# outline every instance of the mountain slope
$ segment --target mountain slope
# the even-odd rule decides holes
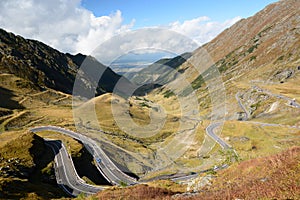
[[[296,0],[284,0],[271,4],[261,11],[256,14],[252,17],[242,20],[223,32],[217,37],[202,48],[206,49],[221,71],[226,71],[224,75],[228,75],[227,79],[234,78],[245,75],[249,76],[248,72],[252,72],[253,76],[247,78],[261,78],[265,80],[273,79],[274,74],[281,69],[291,67],[295,70],[299,62],[299,58],[300,52],[299,48],[300,42],[300,21],[299,17],[300,13],[300,2]],[[255,71],[253,69],[265,67],[264,71]],[[286,63],[293,64],[292,66],[287,66]],[[193,53],[197,54],[197,50]]]
[[[295,145],[299,145],[300,141],[297,137],[295,126],[300,124],[300,110],[295,107],[289,105],[288,101],[278,98],[256,88],[252,85],[252,81],[258,80],[264,83],[277,77],[278,72],[293,71],[292,75],[285,81],[293,87],[294,91],[283,90],[284,95],[290,95],[294,93],[295,99],[300,98],[300,89],[297,84],[300,75],[298,71],[299,61],[299,24],[299,1],[287,0],[270,5],[252,17],[242,20],[223,32],[214,40],[193,52],[190,58],[188,54],[186,63],[179,57],[169,60],[162,60],[158,61],[144,70],[145,74],[141,73],[141,80],[134,79],[142,84],[154,74],[154,80],[162,81],[163,86],[148,93],[144,98],[134,97],[129,101],[131,108],[135,108],[134,102],[137,102],[138,113],[143,116],[139,119],[148,119],[143,114],[147,113],[146,107],[150,108],[159,105],[170,118],[181,123],[187,114],[190,123],[194,119],[201,120],[197,137],[190,151],[175,161],[179,165],[167,166],[171,169],[190,170],[186,165],[192,163],[191,167],[201,167],[215,164],[212,150],[207,156],[203,156],[198,150],[206,139],[210,141],[205,134],[205,129],[212,119],[222,119],[218,116],[220,107],[214,107],[216,112],[212,114],[212,100],[219,101],[224,99],[225,115],[226,122],[221,133],[221,138],[231,145],[238,153],[241,159],[247,159],[278,152],[289,147],[291,141]],[[111,109],[110,103],[105,105],[98,97],[93,103],[100,108],[97,117],[104,116],[101,122],[93,122],[89,119],[81,121],[87,125],[93,127],[100,125],[102,129],[112,131],[119,138],[110,140],[115,143],[122,138],[123,134],[115,122],[113,116],[108,114]],[[225,87],[225,98],[219,98],[222,93],[216,92],[213,100],[206,81],[214,87],[214,83],[208,79],[214,79],[212,66],[216,66],[220,72],[220,85]],[[158,133],[151,147],[161,139],[165,141],[171,141],[176,135],[176,123],[166,123],[162,130],[167,127],[168,133],[164,132],[162,138]],[[191,84],[192,88],[185,89],[185,82],[180,79],[173,82],[167,83],[175,75],[164,71],[163,65],[167,66],[170,61],[174,62],[169,66]],[[240,122],[237,120],[245,118],[238,116],[245,114],[237,100],[238,98],[249,114],[248,121]],[[129,143],[136,140],[129,141],[129,137],[126,132],[126,141],[121,147],[131,151],[133,145]],[[118,109],[119,115],[131,120],[128,114],[134,119],[135,114]],[[201,52],[204,48],[215,63],[207,61]],[[204,68],[206,79],[198,73],[196,67]],[[273,88],[283,86],[282,80],[274,81]],[[83,113],[92,116],[84,106]],[[224,156],[217,152],[219,147],[217,144],[214,149],[219,156]],[[204,160],[200,157],[208,157],[213,161]],[[176,154],[175,150],[168,154]],[[292,53],[290,57],[284,55]],[[162,115],[159,108],[158,115]],[[192,97],[194,91],[196,98]],[[199,115],[195,109],[199,109]],[[190,162],[195,159],[195,163]]]
[[[193,183],[200,186],[199,193],[181,193],[185,186],[170,182],[167,183],[167,187],[158,181],[155,188],[151,187],[151,183],[144,184],[123,189],[117,189],[101,191],[96,195],[93,196],[98,199],[113,199],[122,196],[122,199],[143,199],[147,200],[154,199],[164,199],[168,200],[175,199],[180,200],[219,199],[299,199],[300,195],[299,173],[300,171],[299,163],[300,159],[300,147],[293,147],[281,153],[265,157],[242,162],[222,171],[218,171],[217,176],[207,175],[208,176],[213,177],[209,186],[202,186],[205,178],[200,177]],[[161,193],[162,189],[165,192]]]
[[[281,153],[265,157],[242,162],[231,167],[219,173],[212,181],[212,185],[201,188],[202,191],[196,197],[187,198],[191,200],[196,199],[299,199],[300,195],[300,191],[299,176],[300,168],[299,164],[300,160],[300,147],[293,147]]]
[[[300,2],[296,0],[286,0],[271,4],[264,9],[253,16],[246,19],[242,19],[231,27],[225,30],[214,39],[193,52],[191,57],[188,60],[178,67],[189,81],[195,91],[198,91],[199,96],[204,96],[198,100],[204,105],[202,109],[206,108],[210,101],[207,97],[208,93],[205,82],[210,78],[202,79],[210,73],[209,71],[214,65],[218,68],[226,90],[228,118],[232,118],[239,109],[238,104],[233,104],[236,100],[235,96],[239,90],[241,98],[246,93],[254,94],[252,87],[256,86],[265,87],[271,90],[276,89],[289,97],[300,101],[299,90],[295,87],[300,73]],[[249,111],[254,108],[259,101],[259,97],[251,95],[248,100],[242,100],[243,103],[248,103],[246,106]],[[263,103],[258,103],[265,109],[275,101],[269,101],[266,107]],[[203,51],[207,52],[209,59],[213,62],[207,62],[204,56]],[[202,68],[205,73],[200,75],[195,68]],[[283,91],[289,87],[294,91]],[[165,89],[159,93],[165,93],[169,90]],[[271,96],[265,94],[267,99],[271,99]],[[260,112],[255,114],[260,117]],[[219,74],[215,72],[215,77]]]
[[[246,160],[276,153],[293,146],[299,146],[300,110],[276,93],[300,100],[299,51],[299,30],[300,24],[299,1],[293,0],[286,0],[270,5],[256,15],[247,19],[242,20],[222,33],[215,39],[202,47],[206,49],[220,71],[226,92],[226,120],[220,137],[235,149],[240,160]],[[187,174],[211,168],[225,163],[230,165],[233,161],[219,145],[215,145],[207,155],[202,155],[199,148],[209,137],[204,133],[212,118],[210,95],[203,77],[196,72],[191,63],[195,63],[207,70],[206,75],[214,71],[210,71],[211,63],[201,58],[201,47],[185,62],[179,59],[171,65],[181,73],[192,83],[192,87],[197,95],[200,115],[192,110],[184,116],[182,110],[189,108],[193,101],[186,95],[176,95],[171,89],[184,89],[180,82],[172,87],[164,87],[156,90],[144,97],[133,97],[124,103],[110,94],[106,94],[91,100],[87,104],[92,108],[97,110],[101,128],[109,131],[99,133],[97,121],[88,120],[91,115],[86,103],[82,108],[82,113],[88,116],[86,121],[82,120],[84,131],[100,138],[106,137],[111,143],[110,154],[120,155],[120,163],[129,164],[128,169],[132,169],[143,174],[147,170],[149,177],[177,173]],[[61,54],[55,50],[51,53],[39,57],[39,53],[52,51],[36,41],[24,41],[19,36],[9,35],[1,41],[0,89],[12,109],[0,109],[1,121],[4,130],[19,130],[31,126],[55,124],[60,126],[74,128],[70,97],[49,90],[45,93],[34,90],[34,94],[30,93],[31,86],[38,84],[68,92],[75,78],[76,71],[86,57],[80,54],[73,56],[69,54]],[[262,188],[271,190],[269,194],[283,193],[275,196],[289,199],[288,188],[295,186],[299,192],[297,179],[289,183],[289,178],[299,178],[290,174],[299,173],[299,147],[273,157],[242,162],[240,165],[234,165],[226,171],[219,174],[220,178],[214,182],[217,188],[207,188],[209,197],[223,197],[224,192],[228,192],[230,197],[240,192],[250,192]],[[142,139],[133,137],[120,131],[111,112],[111,99],[117,108],[125,108],[125,104],[130,106],[129,110],[118,109],[118,116],[124,116],[124,126],[133,118],[137,124],[145,125],[149,123],[150,111],[158,116],[165,112],[168,120],[160,132],[152,137]],[[158,154],[156,150],[166,146],[174,140],[180,144],[184,143],[189,149],[178,157],[168,157],[179,152],[175,145],[168,149],[168,156],[164,153]],[[137,153],[136,160],[150,162],[146,164],[156,170],[140,169],[141,163],[120,154],[116,149],[116,145],[127,153]],[[250,116],[244,121],[238,121],[237,113],[242,113],[239,103],[243,104]],[[189,131],[195,129],[194,120],[199,124],[194,140],[190,137],[186,140],[176,136],[188,135]],[[68,76],[66,85],[62,85],[62,80],[51,77],[52,72]],[[164,168],[156,168],[157,161],[164,161],[171,158],[172,162]],[[100,84],[97,91],[100,94],[111,89],[109,84]],[[36,44],[42,51],[35,51],[35,47],[26,47],[22,48],[22,44]],[[101,66],[92,57],[88,57],[87,64]],[[13,73],[25,79],[10,78],[5,73]],[[184,125],[184,131],[177,133],[179,123]],[[163,80],[170,80],[170,74],[166,73]],[[83,82],[82,87],[87,89],[91,86]],[[112,76],[113,83],[117,80],[119,76]],[[180,98],[186,103],[182,106],[178,100]],[[258,197],[276,197],[262,194]],[[224,186],[220,193],[218,185]],[[22,87],[26,87],[29,92],[24,92]],[[11,84],[19,86],[13,89]],[[244,194],[236,196],[246,198]],[[23,112],[24,107],[30,111]],[[169,61],[158,61],[164,64]],[[230,184],[231,180],[238,184]],[[270,182],[275,187],[269,187]],[[278,187],[283,190],[275,191]],[[56,59],[61,60],[59,65]],[[49,133],[44,133],[48,138]],[[97,80],[93,78],[92,83]],[[112,80],[108,78],[106,82]],[[3,107],[8,108],[2,103]]]
[[[299,8],[300,2],[296,0],[283,0],[276,3],[271,4],[261,11],[256,14],[252,17],[246,19],[242,19],[231,27],[224,31],[218,36],[213,40],[204,46],[209,52],[213,59],[217,61],[221,59],[233,51],[240,47],[250,43],[252,39],[260,39],[254,37],[264,36],[268,37],[268,40],[262,39],[264,40],[255,42],[268,42],[271,38],[275,39],[281,37],[288,36],[290,31],[290,35],[299,34],[299,26],[296,25],[299,24]],[[286,37],[286,39],[292,39],[287,37]]]
[[[5,133],[0,135],[0,184],[0,199],[42,199],[61,198],[66,195],[56,186],[56,182],[53,176],[54,172],[52,169],[52,161],[54,157],[51,152],[51,149],[45,146],[43,139],[36,135],[27,132],[23,132],[18,135],[10,133]]]
[[[299,145],[300,141],[297,134],[300,124],[300,110],[293,102],[300,103],[300,89],[299,85],[300,75],[300,5],[300,1],[290,0],[276,2],[270,5],[252,17],[240,21],[222,33],[213,40],[193,52],[191,57],[185,62],[176,68],[191,85],[192,89],[189,94],[196,93],[200,112],[196,116],[205,123],[213,119],[225,119],[226,121],[219,133],[222,139],[234,148],[242,160],[264,156],[279,152],[293,145]],[[184,93],[183,82],[179,79],[153,91],[146,98],[165,108],[172,107],[172,112],[176,111],[176,115],[181,120],[185,107],[181,105],[177,111],[175,106],[180,100],[188,105],[193,105],[193,99]],[[194,153],[187,159],[182,158],[184,163],[188,163],[192,158],[199,159],[199,151]],[[221,86],[225,89],[224,93],[217,91]],[[199,76],[198,68],[202,69],[203,73]],[[200,158],[200,159],[205,164],[209,162]],[[207,51],[208,56],[203,53],[203,49]],[[182,93],[176,93],[177,89],[183,91]],[[188,116],[191,118],[192,113],[197,113],[191,111]],[[220,82],[213,82],[219,77]],[[169,139],[175,134],[170,134]],[[250,116],[244,117],[247,113]],[[211,138],[206,137],[207,141]]]
[[[17,36],[12,33],[9,33],[2,29],[0,29],[0,73],[10,73],[30,81],[38,87],[48,87],[66,93],[71,94],[73,89],[73,85],[78,71],[82,63],[84,62],[92,72],[97,71],[104,71],[103,75],[99,82],[97,80],[98,77],[94,78],[87,70],[78,80],[80,80],[79,85],[84,90],[88,90],[96,86],[96,95],[102,94],[106,92],[111,92],[117,82],[121,77],[105,66],[100,63],[94,58],[80,54],[74,56],[69,54],[64,54],[38,41],[25,39],[20,36]]]

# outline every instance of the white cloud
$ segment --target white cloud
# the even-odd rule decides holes
[[[219,22],[211,21],[209,17],[205,16],[203,16],[191,20],[187,20],[181,23],[182,22],[176,21],[174,22],[169,24],[168,28],[172,30],[176,31],[189,37],[193,39],[198,43],[201,45],[207,42],[208,42],[214,38],[225,29],[229,27],[241,19],[241,17],[236,17],[232,19],[228,20],[224,22]]]
[[[25,37],[39,40],[47,44],[64,52],[90,54],[100,44],[117,34],[127,32],[133,29],[134,24],[134,20],[128,24],[124,24],[121,11],[117,11],[108,16],[103,16],[97,17],[90,11],[81,6],[81,0],[49,0],[44,1],[40,0],[0,0],[0,26],[5,29]],[[176,47],[176,53],[181,52],[190,51],[195,45],[187,45],[186,38],[192,39],[200,45],[205,43],[212,39],[223,30],[233,24],[241,18],[239,17],[223,22],[215,22],[204,16],[182,22],[177,21],[169,24],[165,28],[185,35],[187,38],[180,37],[186,44],[181,46],[177,35],[170,32],[152,29],[140,31],[133,34],[121,34],[117,40],[109,44],[115,44],[115,47],[111,46],[104,50],[107,55],[114,54],[115,50],[122,51],[126,51],[136,48],[161,48],[162,42],[169,47]],[[177,37],[169,39],[171,35]],[[153,37],[159,35],[159,39]]]
[[[75,53],[79,52],[88,54],[102,42],[116,34],[129,29],[132,27],[134,22],[124,25],[121,13],[121,11],[117,11],[109,16],[96,17],[92,12],[80,6],[80,0],[53,0],[49,1],[31,0],[2,0],[0,3],[0,24],[2,28],[28,38],[36,39],[46,43],[62,51],[67,52]]]
[[[151,52],[158,52],[162,51],[171,53],[175,55],[179,55],[186,52],[190,52],[194,50],[199,46],[195,41],[188,37],[184,35],[174,31],[168,29],[156,28],[146,28],[133,31],[129,31],[116,36],[111,39],[106,41],[99,46],[97,48],[92,54],[101,62],[105,64],[109,64],[113,62],[121,56],[125,55],[132,52],[138,52],[142,53]]]

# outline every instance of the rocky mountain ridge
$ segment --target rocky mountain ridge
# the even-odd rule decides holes
[[[0,29],[0,73],[10,73],[30,81],[39,88],[48,87],[71,95],[78,70],[82,64],[89,65],[89,67],[95,71],[103,71],[103,75],[99,82],[90,77],[92,73],[86,72],[83,73],[82,77],[77,78],[80,82],[79,84],[82,90],[89,90],[94,87],[96,87],[96,96],[108,92],[112,92],[115,85],[121,77],[92,57],[80,54],[74,55],[62,53],[41,42],[34,40],[24,39],[23,37],[14,35],[13,33],[9,33],[2,29]]]
[[[296,0],[284,0],[271,4],[255,15],[249,18],[241,20],[234,25],[223,32],[212,41],[203,46],[209,53],[221,72],[225,72],[226,79],[235,78],[246,75],[249,76],[248,72],[254,75],[249,77],[254,79],[259,77],[265,80],[276,79],[275,74],[281,73],[281,71],[291,67],[295,70],[299,64],[300,26],[300,2]],[[266,68],[260,74],[258,68]],[[194,53],[197,54],[197,49]]]

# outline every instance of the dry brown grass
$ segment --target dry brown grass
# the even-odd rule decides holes
[[[0,150],[1,166],[3,167],[7,164],[11,166],[14,169],[18,170],[18,169],[14,164],[9,161],[11,159],[18,159],[20,163],[20,167],[21,166],[29,168],[34,166],[34,156],[31,151],[30,149],[32,148],[34,144],[35,138],[34,134],[26,132],[25,133],[23,132],[12,140],[10,140],[2,145],[1,147],[0,145]],[[38,152],[42,149],[37,149]],[[38,146],[38,148],[43,148],[40,146]],[[0,139],[1,137],[3,135],[0,135]]]
[[[212,183],[212,186],[204,188],[202,193],[201,191],[198,196],[189,198],[180,198],[183,199],[300,199],[300,164],[300,147],[293,147],[279,154],[267,157],[250,160],[234,165],[218,174],[216,178]]]
[[[172,181],[170,180],[159,180],[155,181],[147,183],[148,186],[161,188],[169,190],[175,193],[182,193],[186,191],[186,186]]]
[[[200,193],[192,195],[181,195],[174,197],[176,193],[180,194],[184,191],[177,184],[166,181],[160,181],[149,183],[149,186],[145,185],[141,185],[125,188],[114,188],[101,192],[98,194],[87,199],[149,199],[187,199],[191,200],[206,199],[300,199],[300,147],[294,147],[275,155],[246,161],[233,165],[229,168],[218,173],[215,179],[212,180],[212,186],[205,186]]]
[[[277,94],[281,94],[286,96],[290,98],[295,98],[298,103],[300,100],[300,89],[299,85],[300,77],[298,76],[296,76],[284,83],[275,85],[265,85],[264,88],[270,90],[272,93]]]
[[[171,191],[170,190],[157,187],[153,187],[146,185],[137,185],[139,186],[134,186],[125,188],[123,189],[119,188],[115,188],[107,190],[104,191],[97,194],[95,198],[101,200],[113,200],[117,199],[128,200],[142,200],[140,199],[147,200],[157,200],[168,199],[173,195],[176,193]]]

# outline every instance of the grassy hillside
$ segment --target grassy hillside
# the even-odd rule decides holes
[[[50,149],[47,148],[44,144],[43,139],[29,132],[7,132],[0,135],[0,176],[0,199],[18,199],[22,198],[33,199],[39,199],[60,198],[66,195],[56,186],[56,182],[52,166],[53,156]]]
[[[71,95],[50,89],[41,90],[35,87],[31,87],[32,83],[27,80],[18,77],[12,74],[4,73],[0,75],[0,86],[6,95],[1,96],[0,123],[0,189],[0,199],[18,199],[22,198],[33,199],[38,199],[61,198],[67,195],[56,185],[53,167],[54,156],[52,150],[47,148],[40,137],[51,139],[58,139],[63,141],[72,156],[80,176],[92,183],[107,184],[101,177],[93,164],[93,160],[86,151],[82,144],[69,137],[53,132],[41,132],[36,135],[29,132],[29,128],[37,126],[50,125],[55,125],[75,130],[72,112],[72,99]],[[86,173],[87,170],[93,173]]]
[[[216,178],[212,180],[212,185],[201,189],[203,191],[197,196],[186,199],[263,199],[298,199],[300,195],[299,173],[300,149],[299,147],[293,147],[281,153],[267,157],[260,158],[243,162],[232,166],[228,169],[217,174]]]
[[[252,159],[235,164],[224,170],[216,172],[209,172],[200,176],[192,182],[190,186],[175,183],[170,181],[156,181],[154,182],[122,189],[123,188],[113,188],[109,189],[87,198],[76,198],[79,199],[116,199],[120,198],[125,199],[167,199],[189,200],[204,199],[298,199],[300,196],[299,171],[300,151],[300,147],[293,147],[283,152],[266,157]],[[196,193],[186,193],[187,189],[192,187],[196,187]]]

